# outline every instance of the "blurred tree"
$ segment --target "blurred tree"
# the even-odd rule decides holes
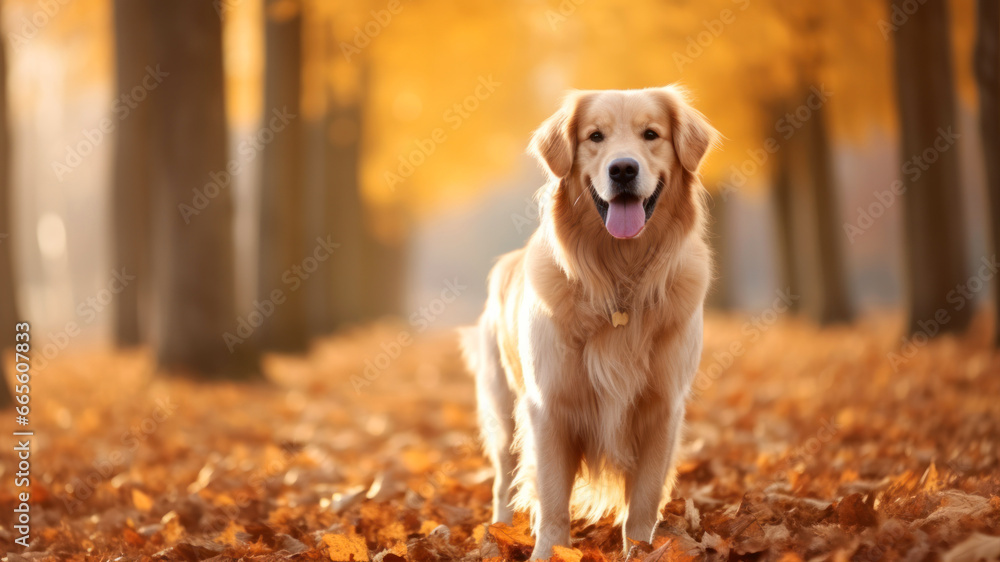
[[[264,119],[265,125],[274,111],[283,111],[295,115],[264,149],[261,181],[258,280],[258,299],[265,301],[274,290],[282,290],[287,301],[278,306],[262,326],[261,342],[263,347],[285,351],[301,351],[307,342],[304,292],[297,286],[288,284],[284,278],[293,267],[304,259],[311,244],[306,244],[302,218],[307,206],[316,203],[304,200],[304,179],[303,132],[301,116],[303,57],[303,8],[298,0],[269,0],[265,6],[265,40]]]
[[[708,213],[709,241],[712,249],[714,264],[713,280],[706,301],[706,305],[715,308],[724,310],[733,307],[735,300],[733,293],[734,288],[733,277],[727,274],[731,269],[730,262],[732,258],[732,240],[731,227],[729,223],[731,211],[730,192],[724,190],[711,195],[707,205]]]
[[[405,243],[405,237],[382,238],[375,233],[367,238],[364,284],[366,288],[365,296],[366,318],[377,319],[384,316],[394,316],[402,313],[407,274],[407,257],[409,249]]]
[[[329,266],[330,284],[322,289],[329,295],[328,315],[333,327],[343,327],[369,318],[371,312],[368,308],[367,294],[376,288],[374,279],[366,279],[365,268],[374,256],[368,252],[369,234],[366,230],[365,211],[360,192],[359,173],[362,137],[362,104],[365,80],[363,76],[353,95],[331,96],[325,123],[326,172],[325,224],[334,242],[339,244]],[[341,56],[338,49],[332,56]],[[367,73],[366,65],[359,72]],[[357,64],[368,64],[358,60]]]
[[[8,378],[7,368],[6,351],[15,341],[15,324],[19,318],[16,303],[16,291],[12,257],[10,184],[7,79],[6,41],[0,41],[0,339],[0,395],[0,408],[9,407],[13,402],[10,386],[12,379]]]
[[[977,0],[977,34],[974,64],[979,89],[980,123],[990,206],[990,223],[994,253],[1000,253],[1000,161],[997,157],[1000,153],[1000,75],[1000,3],[995,0]],[[995,314],[995,345],[1000,348],[1000,282],[994,281],[995,296],[994,300]]]
[[[116,115],[119,119],[115,147],[112,192],[116,265],[135,276],[135,288],[118,294],[115,321],[115,339],[119,346],[133,346],[145,341],[151,282],[151,207],[150,194],[154,163],[151,130],[154,98],[133,102],[132,89],[141,88],[153,62],[151,0],[115,0],[113,6],[116,65]]]
[[[232,176],[240,163],[227,161],[227,138],[224,93],[221,20],[212,3],[204,0],[175,0],[153,3],[153,50],[168,76],[163,80],[161,103],[156,106],[154,126],[162,153],[162,171],[156,179],[154,230],[155,272],[158,285],[156,353],[161,366],[167,370],[194,374],[205,377],[245,377],[257,373],[256,354],[248,334],[254,323],[238,321],[234,299],[234,262]],[[232,334],[240,341],[224,341],[226,334]]]
[[[362,122],[360,112],[364,91],[362,74],[367,68],[367,59],[353,59],[353,65],[345,61],[336,40],[333,21],[344,16],[343,12],[317,2],[308,2],[307,9],[305,98],[303,112],[308,143],[306,168],[309,176],[306,185],[308,204],[303,211],[309,240],[324,239],[335,246],[329,257],[310,277],[305,288],[310,305],[307,310],[309,335],[322,335],[371,318],[366,312],[365,296],[370,287],[363,284],[367,236],[364,205],[361,197],[358,171],[361,155]]]
[[[948,299],[957,286],[965,284],[967,272],[963,231],[962,204],[958,150],[941,150],[942,143],[954,142],[955,110],[955,94],[952,70],[947,3],[942,0],[929,0],[914,11],[904,9],[905,0],[889,0],[891,8],[909,16],[893,33],[895,52],[895,70],[901,131],[901,159],[903,163],[905,250],[908,285],[908,331],[932,336],[939,331],[923,328],[929,322],[939,325],[940,332],[959,332],[967,327],[973,315],[971,302],[958,307]]]
[[[775,211],[775,220],[778,249],[778,275],[780,287],[789,289],[792,294],[801,295],[801,290],[798,272],[799,267],[796,248],[794,202],[789,158],[788,154],[778,154],[775,160],[772,175],[772,204]],[[794,299],[789,306],[792,312],[799,312],[801,299]]]
[[[361,27],[372,24],[365,19],[377,16],[386,25],[401,9],[400,4],[382,5],[362,2],[352,7],[325,8],[326,24],[323,35],[317,39],[318,50],[325,53],[323,95],[325,102],[323,117],[324,177],[323,210],[315,231],[317,235],[328,236],[338,245],[329,264],[323,270],[320,302],[326,303],[320,329],[328,331],[379,318],[384,315],[399,314],[404,290],[405,254],[400,241],[407,236],[407,220],[403,214],[393,212],[398,206],[399,200],[385,203],[375,211],[364,197],[362,175],[363,155],[366,151],[366,130],[380,130],[367,113],[373,93],[372,68],[374,59],[381,65],[388,61],[375,55],[368,44],[374,39],[359,35]]]
[[[798,85],[782,98],[777,98],[768,105],[785,108],[776,121],[775,130],[783,140],[777,164],[771,167],[773,189],[779,190],[773,199],[779,227],[779,255],[784,256],[783,271],[787,281],[797,281],[802,299],[801,308],[820,324],[851,321],[853,313],[841,240],[843,236],[833,163],[833,144],[829,121],[830,92],[824,83],[824,75],[832,73],[829,62],[831,14],[825,3],[790,3],[786,0],[775,0],[775,7],[779,8],[797,47],[790,54]]]
[[[336,70],[328,109],[325,145],[327,149],[327,175],[326,222],[334,240],[339,243],[330,271],[332,275],[331,284],[325,289],[331,294],[329,315],[335,327],[342,327],[360,322],[373,320],[385,315],[400,314],[406,259],[401,244],[393,241],[403,238],[380,235],[380,230],[392,230],[398,232],[406,221],[401,217],[390,218],[386,208],[379,217],[367,210],[361,192],[361,170],[365,125],[365,103],[369,98],[371,63],[366,56],[357,57],[349,64],[341,60],[342,55],[339,45],[331,50]],[[379,219],[391,222],[390,229],[379,229],[375,223]],[[343,298],[354,294],[358,298]]]
[[[327,44],[330,39],[328,5],[311,0],[303,3],[303,68],[301,120],[304,138],[303,157],[304,174],[303,185],[305,205],[302,215],[303,227],[306,240],[313,241],[318,237],[332,236],[326,221],[328,193],[327,179],[328,169],[326,138],[327,124],[329,57]],[[305,311],[308,336],[317,336],[333,332],[336,326],[330,312],[333,265],[331,260],[322,264],[303,287],[304,297],[308,305]]]
[[[322,153],[317,153],[324,165],[321,206],[314,229],[315,236],[327,236],[338,246],[323,269],[317,290],[321,295],[318,301],[324,304],[317,331],[327,332],[363,321],[366,317],[365,295],[368,288],[363,284],[366,256],[365,247],[367,239],[364,205],[360,194],[359,171],[363,133],[361,113],[364,98],[367,94],[368,57],[363,54],[347,59],[339,46],[336,23],[355,14],[347,14],[349,7],[323,13],[321,28],[314,36],[316,54],[322,57],[323,80],[315,85],[319,89],[317,97],[323,100],[322,111],[317,112],[316,120],[322,131],[321,141]],[[354,7],[358,9],[368,4],[363,2]]]
[[[795,263],[807,270],[796,278],[807,282],[802,288],[802,307],[813,319],[822,324],[851,321],[853,315],[846,280],[846,272],[841,243],[842,235],[839,207],[836,194],[831,145],[826,118],[826,103],[815,105],[809,99],[813,94],[802,95],[802,107],[810,107],[812,114],[801,122],[801,128],[795,133],[786,149],[792,189],[793,223],[798,223],[795,229],[800,254],[795,259]]]

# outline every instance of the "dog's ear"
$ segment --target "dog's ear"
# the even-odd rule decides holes
[[[717,142],[718,133],[708,122],[706,118],[689,104],[683,91],[673,86],[668,86],[662,89],[668,113],[671,117],[673,145],[679,160],[684,169],[695,174],[708,150]]]
[[[561,179],[569,175],[572,168],[577,142],[575,128],[575,116],[578,109],[579,95],[571,94],[565,100],[562,107],[544,122],[534,133],[531,140],[529,150],[554,176]]]

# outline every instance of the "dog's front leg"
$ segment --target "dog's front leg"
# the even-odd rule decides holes
[[[672,486],[674,465],[684,419],[686,398],[697,371],[702,349],[703,316],[699,308],[690,319],[683,335],[660,349],[660,355],[652,370],[663,374],[653,380],[660,385],[657,399],[638,409],[643,416],[637,420],[638,447],[636,468],[626,476],[626,492],[629,505],[624,529],[624,551],[628,550],[629,540],[650,541],[658,519],[658,511],[665,496],[669,496],[668,477]]]
[[[654,529],[658,520],[658,511],[665,493],[670,493],[666,488],[666,483],[675,460],[675,453],[684,419],[684,400],[678,400],[673,404],[663,404],[655,411],[648,412],[635,471],[626,477],[628,500],[627,516],[623,530],[625,553],[629,548],[629,540],[651,542]]]
[[[531,559],[549,559],[554,545],[570,546],[570,499],[576,473],[581,461],[580,453],[571,423],[574,400],[570,399],[574,378],[567,375],[566,348],[556,327],[540,306],[534,305],[530,292],[522,309],[520,349],[524,370],[525,393],[519,405],[518,421],[527,432],[524,448],[530,457],[526,465],[534,490],[533,520],[535,543]]]
[[[578,452],[571,442],[565,423],[561,420],[543,404],[529,402],[527,406],[536,462],[535,485],[537,506],[535,526],[535,545],[530,559],[549,559],[553,554],[553,545],[570,546],[570,499],[575,475],[580,462]]]

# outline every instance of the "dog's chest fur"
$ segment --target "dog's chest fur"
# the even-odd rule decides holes
[[[602,307],[589,305],[565,307],[556,313],[568,316],[559,324],[573,327],[569,332],[563,335],[566,348],[565,362],[578,368],[566,369],[562,377],[567,385],[587,384],[596,392],[619,401],[629,402],[649,384],[651,360],[656,351],[652,341],[664,330],[658,314],[624,305],[619,300]],[[614,312],[628,314],[627,324],[615,326],[613,320]]]
[[[551,380],[536,382],[546,388],[546,398],[551,408],[566,419],[590,463],[609,463],[627,471],[632,466],[636,457],[635,439],[641,432],[643,409],[649,403],[669,403],[670,395],[684,392],[685,383],[677,379],[664,350],[687,324],[684,317],[692,314],[673,285],[684,280],[682,275],[662,280],[672,285],[656,298],[636,296],[631,287],[620,286],[613,297],[597,300],[589,299],[580,285],[571,281],[558,269],[535,267],[529,280],[542,304],[549,310],[553,324],[561,327],[556,361],[560,363],[559,375]],[[615,326],[612,320],[614,312],[628,313],[628,323]]]

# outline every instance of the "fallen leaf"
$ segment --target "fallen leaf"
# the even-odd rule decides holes
[[[132,488],[132,498],[133,504],[139,511],[148,512],[152,509],[154,501],[150,497],[137,488]]]
[[[553,549],[553,555],[550,560],[553,562],[581,562],[583,557],[583,552],[577,549],[560,546],[555,546]]]
[[[503,523],[494,523],[489,526],[486,534],[486,538],[496,544],[503,558],[510,560],[524,560],[529,557],[534,545],[534,539],[522,528],[512,527]]]
[[[367,546],[362,537],[355,535],[351,536],[340,534],[327,534],[322,537],[323,542],[326,547],[329,559],[334,562],[367,562],[369,559]]]
[[[839,524],[844,527],[871,527],[877,525],[877,515],[874,510],[864,499],[860,493],[855,493],[844,497],[837,505],[835,509],[838,519]]]

